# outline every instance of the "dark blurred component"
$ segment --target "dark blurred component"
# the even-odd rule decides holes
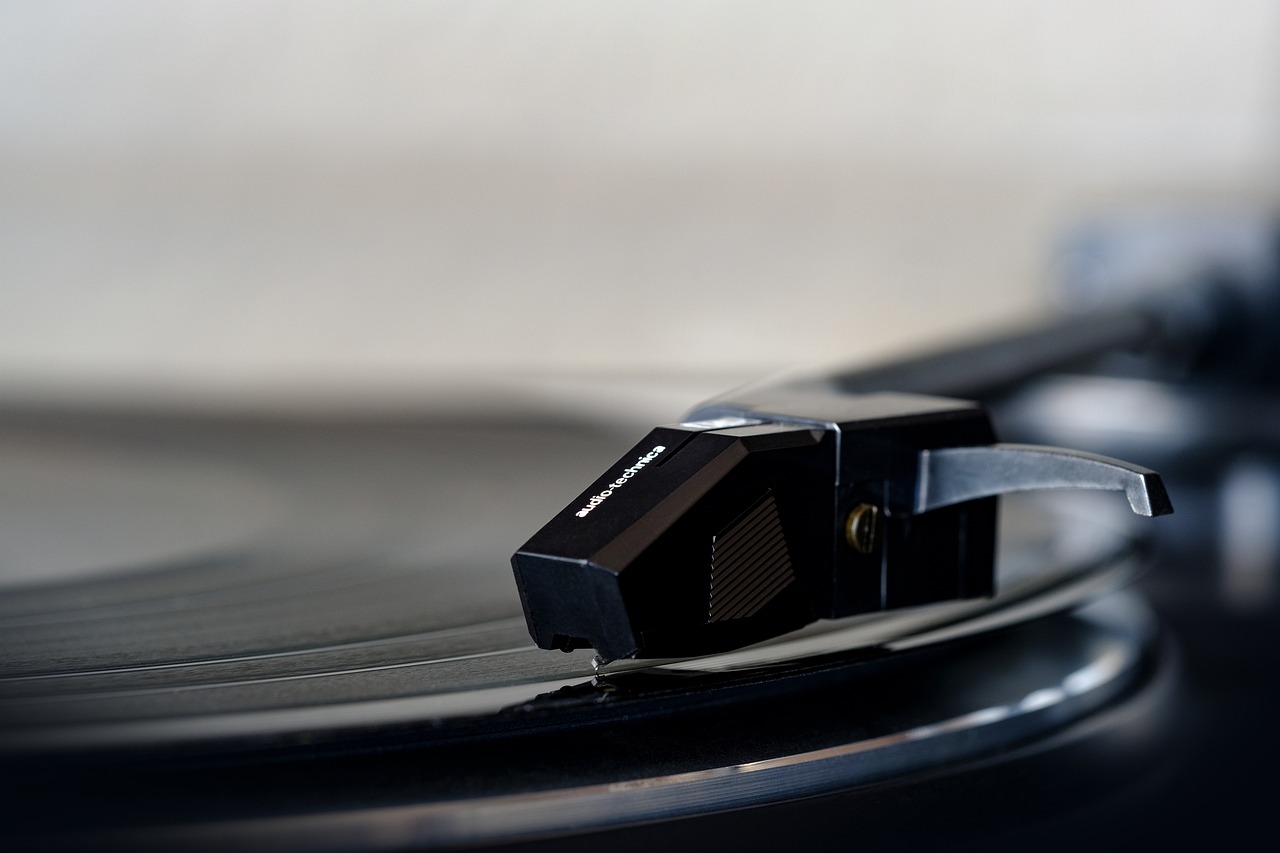
[[[1271,217],[1244,213],[1196,214],[1168,212],[1117,216],[1097,220],[1068,235],[1059,254],[1060,300],[1068,310],[1086,316],[1111,313],[1126,303],[1144,304],[1159,312],[1163,323],[1159,335],[1128,353],[1114,353],[1094,370],[1169,381],[1212,379],[1241,387],[1274,388],[1280,377],[1280,233]]]
[[[1175,520],[1150,526],[1153,565],[1139,585],[1180,650],[1184,684],[1177,698],[1178,730],[1164,766],[1124,794],[1009,836],[1011,845],[1038,843],[1047,831],[1063,849],[1094,842],[1094,825],[1105,828],[1113,845],[1246,845],[1273,832],[1271,817],[1280,757],[1280,694],[1273,677],[1280,665],[1280,231],[1268,216],[1176,214],[1115,216],[1091,223],[1064,241],[1060,266],[1062,302],[1093,315],[1132,300],[1164,302],[1184,334],[1166,336],[1033,379],[988,400],[1001,431],[1020,440],[1065,443],[1159,467],[1180,509]]]

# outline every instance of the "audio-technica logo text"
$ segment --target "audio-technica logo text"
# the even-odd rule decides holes
[[[594,509],[601,504],[618,489],[667,449],[660,445],[654,447],[650,452],[638,458],[635,464],[625,469],[616,480],[598,494],[592,497],[585,506],[576,513],[576,517],[585,518]]]

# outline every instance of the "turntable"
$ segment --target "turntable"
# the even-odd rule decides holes
[[[1276,518],[1280,515],[1275,274],[1226,265],[1155,291],[1111,285],[1112,301],[1030,329],[868,370],[834,371],[726,394],[634,445],[646,426],[531,409],[503,415],[312,420],[10,409],[0,419],[3,592],[0,596],[0,731],[9,847],[398,850],[425,847],[650,847],[657,843],[775,850],[782,845],[1001,849],[1243,838],[1265,824],[1274,724]],[[1134,243],[1123,227],[1093,236],[1091,263]],[[1153,465],[1165,476],[1177,515],[1146,520],[1169,509],[1155,473],[1093,452]],[[727,454],[756,466],[708,468]],[[1087,452],[992,444],[998,438]],[[1121,490],[1125,495],[1059,491],[1069,486]]]

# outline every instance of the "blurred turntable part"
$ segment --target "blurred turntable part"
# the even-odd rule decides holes
[[[1276,606],[1277,573],[1280,569],[1280,472],[1274,462],[1244,458],[1233,464],[1224,477],[1220,522],[1222,527],[1222,596],[1228,605],[1238,609],[1263,612]]]

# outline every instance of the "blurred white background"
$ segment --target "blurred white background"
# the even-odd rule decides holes
[[[644,377],[715,385],[795,365],[875,358],[1046,311],[1053,240],[1080,215],[1125,204],[1269,204],[1280,196],[1280,3],[1189,0],[1134,2],[552,2],[5,2],[0,5],[0,398],[399,405],[451,395],[462,385],[529,387],[548,378]]]

